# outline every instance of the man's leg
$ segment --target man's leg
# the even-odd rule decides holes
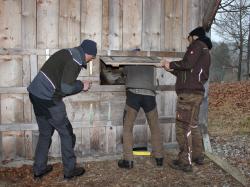
[[[154,109],[149,112],[146,113],[146,115],[149,126],[151,133],[151,134],[152,152],[154,157],[157,158],[163,158],[163,141],[162,136],[159,125],[159,122],[157,108],[155,107]]]
[[[45,116],[36,116],[37,124],[38,122],[39,131],[39,135],[38,142],[36,148],[33,168],[34,172],[35,175],[38,176],[44,172],[46,170],[48,158],[48,152],[52,141],[51,138],[53,134],[54,130],[54,128],[50,125]]]
[[[133,128],[134,122],[137,116],[137,110],[127,105],[126,106],[124,111],[123,128],[123,156],[124,160],[129,160],[129,161],[133,160]]]
[[[33,106],[34,111],[39,130],[39,135],[38,142],[36,148],[34,162],[33,166],[34,176],[36,178],[40,178],[49,172],[53,170],[51,165],[47,165],[48,157],[48,152],[52,141],[51,138],[54,132],[54,127],[49,124],[48,120],[49,116],[48,107],[49,106],[53,105],[52,101],[43,100],[34,96],[35,95],[29,94],[30,100]]]
[[[189,94],[182,94],[178,95],[177,105],[176,118],[176,138],[179,146],[179,150],[178,159],[173,161],[170,165],[171,167],[176,169],[180,169],[184,171],[192,171],[192,166],[191,168],[192,160],[192,141],[191,128],[190,124],[192,116],[192,106],[190,102],[190,99]]]
[[[196,149],[198,148],[200,152],[201,150],[197,145],[203,144],[201,143],[203,142],[198,142],[200,140],[196,139],[193,139],[193,134],[194,132],[196,138],[197,133],[197,129],[198,117],[199,107],[202,97],[202,95],[192,94],[182,94],[178,96],[177,108],[176,119],[176,134],[178,145],[179,143],[180,151],[178,157],[178,164],[181,165],[187,166],[187,165],[191,166],[192,162],[193,148],[197,153]],[[183,170],[189,171],[189,167],[182,167]],[[194,144],[193,140],[196,141]],[[192,146],[197,146],[194,148]]]
[[[61,143],[61,147],[62,159],[64,167],[64,175],[67,176],[71,175],[71,173],[75,168],[76,163],[76,159],[73,147],[74,147],[74,136],[73,132],[72,127],[67,117],[65,105],[63,101],[58,101],[60,102],[55,102],[55,106],[49,108],[49,110],[51,117],[49,120],[50,124],[58,131],[60,137]]]
[[[200,107],[203,97],[202,95],[195,95],[192,97],[196,98],[194,101],[192,120],[192,156],[192,160],[198,164],[203,164],[204,157],[203,152],[204,148],[203,147],[202,137],[200,129],[198,124],[198,120]]]

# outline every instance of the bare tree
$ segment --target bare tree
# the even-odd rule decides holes
[[[215,26],[215,31],[221,35],[225,40],[226,42],[235,44],[235,46],[234,50],[239,52],[238,69],[238,80],[240,81],[242,78],[242,68],[243,54],[247,52],[243,50],[246,45],[247,47],[247,43],[248,39],[247,38],[249,31],[248,24],[249,26],[248,19],[250,8],[250,1],[248,0],[223,0],[221,4],[218,12],[219,14],[216,19],[215,22],[216,28]]]
[[[247,80],[249,80],[250,76],[249,66],[250,64],[250,14],[249,17],[249,25],[248,40],[248,50],[247,55],[248,53],[247,58]]]

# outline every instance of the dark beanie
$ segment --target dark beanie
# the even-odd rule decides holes
[[[202,37],[206,36],[206,35],[205,31],[203,27],[198,27],[196,28],[189,33],[190,36],[195,36],[193,35],[200,37],[198,38]]]
[[[97,46],[96,42],[95,42],[91,40],[84,40],[81,44],[82,49],[83,47],[83,51],[87,54],[94,56],[96,56],[97,52]]]

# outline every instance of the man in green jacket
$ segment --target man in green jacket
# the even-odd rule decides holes
[[[202,27],[198,27],[189,33],[188,40],[190,44],[184,56],[183,60],[179,61],[168,62],[167,60],[163,60],[163,65],[166,70],[172,70],[172,72],[177,78],[175,86],[178,98],[177,102],[176,121],[176,136],[180,151],[178,155],[178,159],[174,160],[170,163],[170,167],[188,172],[192,171],[192,161],[199,165],[203,164],[204,157],[202,152],[203,152],[202,138],[200,130],[198,127],[198,118],[200,105],[204,96],[204,85],[208,79],[209,75],[210,59],[210,54],[209,50],[213,47],[210,39],[206,36],[205,31]]]
[[[41,178],[53,169],[51,165],[47,165],[48,157],[48,153],[51,143],[51,137],[56,129],[60,137],[62,158],[64,169],[64,179],[70,179],[77,176],[83,175],[85,171],[83,167],[76,167],[76,157],[74,153],[74,149],[76,138],[73,132],[72,126],[67,116],[65,105],[63,101],[63,97],[76,94],[82,91],[88,91],[91,85],[91,81],[84,81],[76,80],[82,68],[86,68],[88,62],[95,58],[97,51],[97,47],[95,42],[91,40],[84,40],[79,47],[60,50],[52,55],[45,63],[40,70],[27,89],[29,93],[29,95],[34,111],[39,130],[39,137],[35,153],[35,158],[33,168],[35,179]]]

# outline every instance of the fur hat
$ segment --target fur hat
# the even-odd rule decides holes
[[[96,42],[95,42],[91,40],[84,40],[81,44],[82,49],[83,47],[83,51],[87,54],[94,56],[96,56],[97,52],[97,46]]]
[[[189,36],[194,36],[194,35],[199,37],[200,38],[206,36],[206,35],[205,31],[203,27],[198,27],[196,28],[189,33]]]

